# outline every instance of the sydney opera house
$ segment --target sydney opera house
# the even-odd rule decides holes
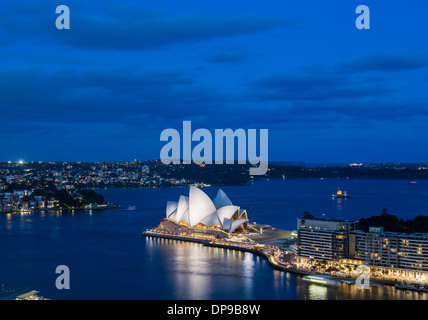
[[[223,233],[240,233],[245,232],[248,225],[248,218],[245,210],[241,211],[240,207],[233,205],[228,196],[220,189],[213,200],[204,192],[198,188],[191,186],[189,192],[188,196],[181,195],[177,201],[168,201],[166,208],[166,216],[161,223],[162,228],[166,229],[171,233],[201,233],[215,235],[219,236]]]

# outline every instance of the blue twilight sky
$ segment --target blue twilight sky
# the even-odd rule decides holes
[[[58,0],[1,0],[0,9],[0,161],[23,159],[27,161],[52,160],[87,161],[149,159],[159,158],[159,151],[165,143],[159,140],[161,131],[167,128],[181,129],[183,120],[192,120],[192,129],[269,129],[269,160],[291,160],[311,162],[428,162],[428,1],[367,0],[324,1],[306,0],[299,1],[147,0],[130,1]],[[57,30],[55,9],[60,4],[68,5],[71,13],[71,30]],[[362,3],[370,8],[370,30],[359,30],[355,27],[356,7]]]

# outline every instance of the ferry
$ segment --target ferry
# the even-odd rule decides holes
[[[348,191],[343,191],[340,189],[339,189],[335,192],[337,193],[332,194],[332,198],[348,198],[352,197],[346,192]]]
[[[415,284],[400,282],[396,282],[395,284],[395,288],[398,289],[415,291],[419,292],[423,292],[428,293],[428,285],[419,284]]]
[[[341,279],[340,281],[347,284],[355,284],[356,280],[355,282],[355,279]]]
[[[133,206],[129,205],[127,209],[128,211],[132,211],[136,210],[136,206]]]
[[[309,275],[303,277],[302,280],[305,281],[316,284],[326,285],[329,286],[339,286],[339,284],[340,282],[329,277],[321,275]]]

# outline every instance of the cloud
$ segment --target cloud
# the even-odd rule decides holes
[[[293,26],[292,21],[276,18],[255,16],[195,15],[177,15],[173,16],[145,10],[139,5],[130,6],[129,4],[122,8],[116,4],[108,1],[95,8],[85,2],[78,1],[71,6],[70,13],[72,17],[70,30],[58,30],[53,26],[57,16],[53,11],[56,6],[53,2],[48,1],[40,5],[36,5],[25,1],[25,5],[7,4],[0,13],[1,24],[0,29],[9,34],[9,38],[13,39],[12,34],[20,36],[20,40],[27,37],[31,37],[55,44],[87,49],[106,50],[146,50],[164,48],[179,44],[191,44],[218,38],[264,32],[275,28]],[[15,16],[25,17],[26,23],[22,24],[22,19],[16,20]]]
[[[343,125],[363,128],[367,126],[371,127],[378,123],[388,122],[393,123],[417,123],[428,120],[427,102],[426,97],[412,94],[414,88],[410,86],[397,86],[388,78],[381,77],[377,74],[368,76],[360,73],[348,73],[342,72],[342,64],[331,67],[311,66],[300,67],[294,71],[281,72],[264,76],[245,84],[247,90],[244,95],[250,107],[246,110],[247,114],[254,114],[252,120],[269,125],[282,124],[288,127],[291,125],[302,128],[313,128],[319,123],[324,123],[324,126],[334,126],[342,123]]]
[[[375,80],[359,79],[353,78],[342,75],[326,70],[321,71],[286,73],[270,75],[249,84],[250,89],[247,93],[247,96],[256,98],[260,101],[276,100],[277,101],[290,101],[299,100],[316,101],[342,99],[351,99],[383,95],[389,91],[388,89],[383,87],[380,83]]]
[[[406,54],[398,55],[386,54],[384,55],[379,55],[367,57],[350,61],[344,63],[339,66],[340,71],[345,72],[351,73],[369,71],[396,71],[413,70],[423,68],[427,66],[427,60],[425,55],[417,54]]]
[[[250,55],[239,49],[235,48],[232,49],[228,49],[222,50],[214,54],[209,54],[204,57],[203,58],[205,62],[212,63],[233,64],[235,64],[243,61],[247,59]]]
[[[70,123],[91,123],[110,122],[121,123],[126,126],[141,126],[143,121],[148,122],[162,119],[165,123],[181,117],[202,116],[208,117],[215,116],[221,110],[230,99],[212,88],[199,84],[189,76],[188,71],[178,70],[168,70],[158,71],[135,68],[120,68],[104,70],[94,68],[82,71],[64,69],[60,70],[50,71],[37,67],[15,67],[0,70],[0,99],[2,103],[2,116],[0,122],[30,122],[34,121],[41,122]]]
[[[65,37],[63,43],[75,46],[80,46],[88,48],[130,50],[135,50],[159,48],[165,47],[174,44],[186,44],[209,40],[211,39],[264,31],[286,24],[286,22],[276,19],[253,17],[241,17],[237,18],[221,17],[183,16],[179,17],[165,17],[146,20],[140,19],[124,25],[118,24],[118,20],[108,18],[99,21],[86,19],[75,22],[76,27],[66,40]]]

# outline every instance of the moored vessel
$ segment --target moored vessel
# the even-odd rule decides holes
[[[316,284],[318,284],[330,286],[339,286],[339,284],[340,282],[336,280],[326,276],[320,275],[307,275],[309,276],[305,276],[301,279],[304,281]]]
[[[335,192],[337,193],[332,194],[332,198],[348,198],[352,197],[346,192],[348,191],[343,191],[340,189],[339,189]]]

